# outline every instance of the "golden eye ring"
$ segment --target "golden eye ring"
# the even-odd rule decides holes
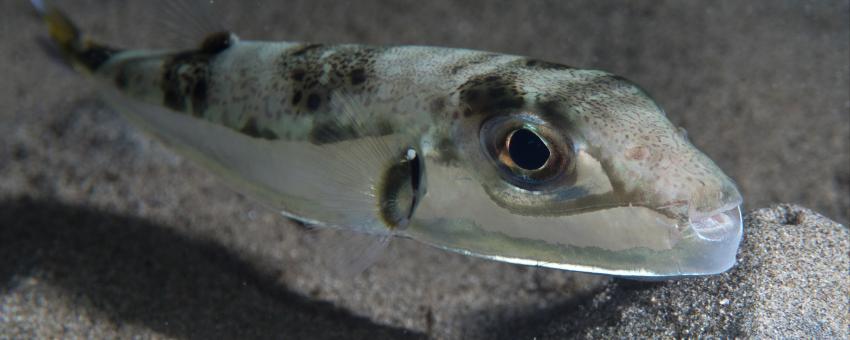
[[[480,140],[482,148],[496,168],[499,176],[507,182],[520,189],[532,191],[545,191],[557,183],[568,182],[573,178],[574,167],[573,160],[573,144],[568,137],[555,131],[543,120],[539,117],[530,113],[500,116],[485,121],[480,128]]]

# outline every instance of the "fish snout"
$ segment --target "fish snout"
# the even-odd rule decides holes
[[[741,210],[742,196],[730,178],[721,178],[718,186],[705,190],[699,190],[693,193],[692,202],[697,203],[691,205],[688,214],[691,228],[698,237],[707,241],[719,241],[733,237],[740,237],[742,226]]]
[[[711,242],[734,239],[740,237],[742,227],[741,212],[742,196],[733,180],[721,171],[710,159],[699,153],[679,160],[674,158],[671,163],[661,163],[652,168],[656,169],[644,189],[639,189],[643,198],[653,203],[654,208],[679,216],[680,228],[687,233],[693,233],[698,238],[707,242]]]

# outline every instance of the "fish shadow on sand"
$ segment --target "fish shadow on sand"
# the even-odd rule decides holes
[[[167,228],[139,218],[118,215],[92,208],[67,205],[59,202],[22,198],[11,201],[0,201],[0,293],[5,293],[32,278],[45,281],[51,286],[67,291],[67,298],[74,307],[116,323],[139,325],[170,336],[188,339],[233,338],[364,338],[374,339],[425,338],[420,334],[380,325],[323,302],[289,291],[271,277],[256,270],[246,261],[222,246],[211,242],[191,239]]]
[[[646,300],[645,292],[657,289],[665,284],[664,282],[637,281],[624,279],[616,279],[608,283],[607,294],[609,298],[603,301],[598,300],[598,293],[586,294],[546,308],[508,317],[500,317],[501,321],[485,325],[480,325],[478,333],[482,334],[482,339],[521,339],[544,338],[586,338],[586,333],[598,327],[617,327],[622,308],[635,300],[641,299]],[[499,310],[491,310],[495,315],[510,314]]]

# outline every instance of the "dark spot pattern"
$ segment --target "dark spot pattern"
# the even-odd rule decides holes
[[[572,124],[569,120],[568,116],[562,112],[563,101],[555,99],[556,100],[545,100],[537,102],[537,113],[551,124],[563,130],[567,130]]]
[[[175,55],[164,63],[162,80],[161,84],[164,97],[164,105],[179,112],[190,112],[193,116],[201,117],[206,108],[208,84],[210,76],[209,63],[212,56],[199,51],[190,51]]]
[[[295,91],[295,93],[294,93],[291,101],[291,105],[294,106],[298,105],[298,104],[302,98],[302,92],[300,91]]]
[[[291,103],[295,114],[319,112],[326,110],[331,98],[335,91],[342,90],[353,92],[365,91],[370,89],[368,80],[373,73],[375,58],[380,48],[359,46],[343,47],[328,47],[318,44],[307,44],[289,50],[281,55],[278,64],[280,72],[289,82],[283,88],[290,92]],[[327,56],[323,57],[329,50],[334,51]]]
[[[221,32],[212,34],[205,39],[199,49],[176,54],[164,62],[161,85],[164,97],[164,105],[179,112],[187,112],[191,103],[191,114],[196,117],[202,117],[208,105],[208,98],[210,75],[210,62],[218,54],[232,45],[233,37],[230,32]]]
[[[459,87],[458,90],[461,102],[467,106],[464,112],[464,116],[467,117],[477,114],[490,114],[491,112],[522,108],[525,104],[524,93],[519,87],[515,75],[503,72],[475,77],[471,79]]]
[[[460,162],[461,158],[454,141],[450,138],[448,136],[444,136],[437,141],[436,148],[440,157],[439,162],[445,164],[451,165],[455,165]]]
[[[430,111],[433,113],[439,113],[443,111],[446,107],[446,99],[443,97],[440,97],[433,99],[430,104]]]
[[[311,111],[313,111],[317,110],[321,103],[321,99],[318,94],[314,93],[312,93],[308,96],[307,103],[307,109]]]
[[[493,53],[481,53],[477,54],[470,58],[462,60],[455,64],[450,67],[449,72],[450,74],[455,75],[463,70],[472,66],[487,62],[500,55]]]
[[[357,85],[362,83],[366,81],[366,77],[365,70],[361,68],[359,68],[351,71],[350,76],[350,81],[352,85]]]
[[[290,72],[290,78],[295,81],[299,82],[304,80],[305,72],[303,69],[295,69]]]
[[[395,132],[394,126],[392,122],[385,119],[378,119],[375,127],[373,135],[382,136],[391,134]]]
[[[573,67],[562,64],[556,63],[535,59],[525,59],[520,61],[526,68],[538,70],[570,70],[575,68]]]

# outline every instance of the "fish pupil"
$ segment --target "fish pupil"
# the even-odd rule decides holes
[[[508,141],[508,151],[511,158],[516,165],[526,170],[533,170],[538,169],[545,165],[550,156],[550,151],[547,146],[539,136],[533,132],[527,129],[520,129],[512,133]]]

